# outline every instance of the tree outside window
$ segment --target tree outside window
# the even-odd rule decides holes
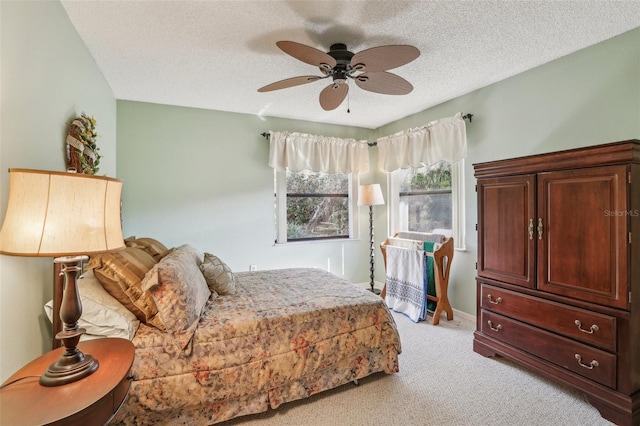
[[[282,224],[278,226],[278,242],[348,238],[352,235],[350,218],[351,204],[350,192],[352,175],[337,173],[323,173],[308,171],[297,172],[288,171],[276,175],[276,203],[281,205],[276,216],[277,222],[286,220],[286,241],[283,234],[285,229]],[[278,183],[278,178],[285,179],[284,185]]]
[[[400,170],[400,183],[399,200],[400,216],[406,224],[406,231],[431,232],[435,229],[452,229],[452,183],[451,164],[440,162],[434,165]]]

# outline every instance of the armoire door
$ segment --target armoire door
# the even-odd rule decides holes
[[[535,174],[482,179],[477,180],[478,202],[478,244],[478,275],[526,287],[535,287],[535,225]]]
[[[540,233],[538,237],[538,260],[537,285],[540,290],[613,307],[627,308],[628,301],[627,276],[628,271],[627,250],[628,238],[627,166],[607,166],[600,167],[542,173],[538,174],[537,188],[538,194],[538,219],[540,223]]]

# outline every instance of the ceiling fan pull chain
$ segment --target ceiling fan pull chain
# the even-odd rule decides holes
[[[347,95],[347,105],[348,103],[347,113],[350,113],[350,96],[348,92]]]

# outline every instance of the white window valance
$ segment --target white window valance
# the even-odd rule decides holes
[[[424,126],[405,130],[392,135],[377,139],[378,155],[378,163],[381,170],[389,172],[410,167],[418,168],[424,165],[431,165],[441,161],[454,163],[466,157],[467,149],[466,126],[461,112],[454,116],[433,121]]]
[[[368,145],[366,141],[358,141],[354,139],[345,139],[293,132],[269,132],[270,140],[269,166],[279,171],[289,170],[294,171],[310,170],[315,172],[338,173],[360,173],[369,171],[369,160]]]

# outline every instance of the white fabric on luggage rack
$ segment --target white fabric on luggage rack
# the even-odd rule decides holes
[[[425,276],[425,257],[423,251],[388,245],[386,249],[386,292],[385,301],[390,309],[407,315],[412,321],[417,322],[425,319],[427,315],[426,296],[427,292]]]

